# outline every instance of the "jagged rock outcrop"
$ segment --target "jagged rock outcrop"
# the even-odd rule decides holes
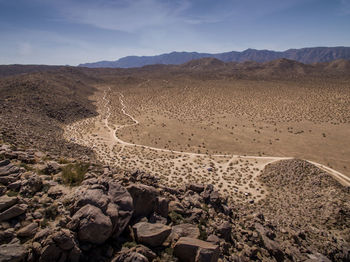
[[[18,262],[22,261],[26,258],[27,252],[27,250],[21,245],[17,243],[13,243],[15,244],[5,244],[0,246],[0,261],[3,262]]]
[[[111,237],[116,237],[120,235],[128,224],[133,214],[133,204],[131,196],[125,188],[110,179],[102,179],[98,180],[94,178],[84,181],[83,185],[76,190],[74,197],[72,220],[68,225],[69,228],[77,232],[79,240],[95,244],[101,244]]]
[[[156,247],[161,246],[170,234],[171,232],[171,227],[161,224],[158,223],[154,224],[149,223],[145,222],[141,222],[134,225],[133,228],[136,238],[138,242],[146,245],[152,247]]]
[[[229,202],[218,193],[212,185],[191,185],[181,188],[172,188],[159,185],[156,178],[142,172],[130,173],[99,165],[90,165],[84,179],[80,185],[71,187],[62,182],[62,171],[54,172],[48,175],[36,169],[38,161],[39,168],[47,166],[47,161],[39,157],[31,158],[32,154],[18,150],[13,151],[8,147],[0,147],[1,166],[7,170],[1,178],[6,178],[10,183],[3,184],[0,189],[0,261],[141,261],[220,261],[249,261],[254,260],[277,261],[349,261],[350,255],[348,220],[348,207],[349,192],[315,167],[299,160],[293,160],[268,166],[261,176],[273,190],[266,201],[260,204],[238,205]],[[280,199],[293,199],[295,192],[304,197],[313,208],[302,216],[285,217],[283,213],[271,212],[280,207],[290,214],[302,212],[305,208],[305,203],[297,202],[289,206]],[[307,227],[305,221],[311,217],[314,222],[313,227]],[[322,204],[322,213],[314,207]],[[312,188],[318,188],[316,199]],[[333,189],[332,198],[329,197],[329,188]]]
[[[216,262],[219,257],[219,247],[208,242],[192,238],[182,237],[176,243],[174,249],[174,255],[184,262]]]
[[[133,184],[129,186],[128,185],[127,189],[131,196],[132,196],[134,208],[134,216],[137,217],[148,216],[153,212],[155,211],[156,199],[156,198],[158,194],[157,190],[153,187],[141,184]]]

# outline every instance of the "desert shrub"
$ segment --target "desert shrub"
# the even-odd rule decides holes
[[[44,213],[45,211],[45,218],[54,220],[57,217],[58,213],[57,206],[55,205],[51,205],[47,207],[46,206]]]
[[[25,163],[21,162],[23,163],[20,163],[20,167],[22,167],[26,169],[26,171],[34,171],[34,168]]]
[[[63,183],[67,185],[74,186],[80,185],[81,181],[82,182],[87,171],[89,166],[89,164],[83,163],[76,163],[74,164],[69,164],[66,166],[62,168],[62,175]]]
[[[207,214],[209,212],[209,208],[207,204],[203,204],[202,206],[203,212],[204,210]]]
[[[6,192],[7,196],[11,197],[18,196],[19,193],[15,191],[11,190],[10,189],[7,193]]]
[[[64,158],[60,158],[58,161],[59,164],[67,164],[70,162],[68,160]]]
[[[49,161],[53,160],[53,158],[49,156],[46,156],[42,157],[42,160],[45,161]]]
[[[45,183],[42,187],[42,192],[47,193],[50,187],[50,185],[46,184]]]
[[[207,220],[206,220],[203,218],[201,218],[199,222],[198,227],[200,234],[199,239],[204,240],[202,241],[206,241],[207,239],[207,234],[206,230],[207,224]]]
[[[137,243],[135,242],[125,242],[123,245],[124,248],[132,248],[137,246]]]
[[[173,250],[174,252],[173,248],[169,247],[167,248],[166,248],[164,252],[168,255],[171,256],[173,256]]]
[[[181,224],[184,220],[183,216],[174,211],[172,211],[169,213],[169,217],[174,224],[176,225]]]
[[[45,217],[41,222],[40,220],[40,227],[42,228],[46,228],[48,225],[48,221]]]

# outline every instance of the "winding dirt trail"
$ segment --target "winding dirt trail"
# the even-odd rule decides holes
[[[144,148],[156,151],[165,152],[184,155],[193,156],[209,156],[206,154],[201,153],[185,152],[179,151],[159,148],[138,144],[126,142],[122,140],[116,135],[116,131],[120,129],[137,125],[140,122],[132,116],[126,112],[126,106],[123,100],[124,95],[121,92],[119,99],[122,106],[121,110],[124,115],[129,117],[134,123],[120,126],[113,130],[108,124],[108,119],[110,116],[110,107],[107,105],[111,102],[106,98],[107,95],[106,90],[103,99],[106,103],[107,112],[107,116],[105,120],[105,124],[108,129],[113,132],[115,140],[119,143],[126,146],[131,146]],[[280,157],[258,156],[253,156],[226,154],[213,154],[212,157],[229,157],[233,158],[256,159],[264,159],[274,161],[292,159],[291,157]],[[110,92],[110,87],[109,90]]]
[[[282,160],[291,159],[293,157],[278,157],[225,154],[208,154],[189,152],[185,152],[155,147],[123,141],[118,135],[119,130],[138,125],[139,121],[129,112],[124,95],[110,87],[102,87],[101,93],[97,93],[95,98],[99,116],[80,120],[65,127],[64,136],[67,140],[93,149],[98,159],[107,165],[112,165],[127,170],[141,170],[148,174],[156,176],[164,186],[179,187],[192,183],[212,184],[218,189],[220,193],[235,201],[258,201],[265,198],[267,191],[257,178],[267,164]],[[335,177],[338,181],[344,185],[350,186],[350,179],[338,172],[326,166],[312,161],[308,161]]]
[[[108,124],[108,120],[110,116],[110,110],[111,110],[109,106],[110,102],[107,98],[107,93],[105,90],[103,100],[107,103],[105,103],[107,114],[105,121],[106,127],[112,132],[114,137],[116,141],[124,146],[129,146],[140,147],[146,149],[174,154],[178,154],[192,156],[208,156],[205,154],[189,152],[184,152],[173,150],[159,148],[138,144],[131,143],[123,141],[116,135],[116,131],[124,128],[134,126],[139,124],[139,121],[133,117],[133,116],[126,112],[127,107],[126,106],[123,99],[124,95],[120,92],[119,100],[122,106],[121,110],[123,114],[131,119],[135,123],[120,126],[113,130]],[[211,157],[230,157],[230,160],[226,163],[226,169],[232,161],[237,158],[248,159],[261,159],[268,160],[268,164],[277,161],[289,159],[293,159],[293,157],[283,157],[261,156],[247,156],[237,155],[229,154],[231,155],[223,154],[219,154],[215,155],[211,155]],[[330,174],[334,177],[341,183],[346,186],[350,186],[350,178],[335,170],[331,168],[316,162],[308,160],[306,161],[316,166]],[[108,91],[110,92],[111,88],[109,87]]]

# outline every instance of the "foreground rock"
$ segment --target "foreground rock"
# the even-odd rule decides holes
[[[3,164],[4,165],[0,166],[0,176],[5,176],[20,172],[20,168],[12,164],[11,164],[9,160],[5,160],[2,162]]]
[[[154,187],[149,186],[141,184],[133,184],[128,187],[127,188],[128,192],[130,193],[132,197],[135,210],[134,212],[134,216],[137,217],[147,216],[151,214],[151,213],[155,211],[156,199],[158,193]]]
[[[25,213],[27,209],[27,205],[25,204],[17,204],[13,206],[6,210],[1,213],[0,214],[0,222],[3,221],[8,220],[12,218],[16,217]]]
[[[71,225],[70,223],[70,228],[78,232],[78,236],[80,241],[87,242],[95,244],[102,244],[112,235],[113,225],[109,217],[105,215],[100,209],[92,205],[88,204],[83,207],[76,212],[72,218]]]
[[[112,262],[149,262],[149,260],[143,255],[139,253],[135,252],[125,252],[119,255],[119,256],[112,260]]]
[[[36,232],[38,228],[38,224],[36,223],[32,223],[24,227],[17,232],[17,236],[20,237],[29,237],[35,235]]]
[[[149,223],[145,222],[136,223],[133,227],[134,232],[138,242],[146,245],[152,247],[156,247],[161,246],[170,234],[171,232],[171,227],[161,224],[158,223],[154,224]]]
[[[128,224],[133,214],[133,205],[131,196],[124,187],[110,179],[103,179],[99,180],[95,179],[85,180],[84,185],[77,189],[74,199],[73,208],[74,211],[72,219],[68,226],[72,230],[77,231],[79,240],[95,244],[101,244],[111,237],[118,237],[123,231]]]
[[[182,237],[184,237],[195,238],[195,239],[199,238],[200,234],[198,227],[198,226],[191,224],[185,223],[187,224],[182,224],[176,225],[172,227],[172,231],[171,236],[172,240],[177,240]]]
[[[218,261],[219,255],[219,247],[208,242],[192,238],[182,237],[176,242],[174,249],[174,255],[180,259],[180,261],[187,262],[214,262]]]
[[[35,242],[33,244],[33,253],[31,254],[34,261],[48,262],[55,261],[65,261],[78,262],[81,258],[81,252],[74,234],[70,231],[66,229],[56,229],[54,233],[50,230],[45,230],[38,232],[34,238]]]
[[[0,197],[0,212],[7,209],[12,206],[18,202],[18,198],[16,197],[9,197],[6,195]]]
[[[27,251],[22,245],[15,243],[17,244],[5,244],[0,246],[0,261],[3,262],[19,262],[24,260],[26,256],[27,252]]]
[[[141,245],[136,245],[138,246],[125,250],[123,250],[116,255],[112,261],[115,262],[122,262],[126,261],[133,262],[137,261],[138,262],[143,262],[152,261],[157,258],[157,254],[155,253],[150,249],[145,246]]]
[[[63,183],[61,172],[66,164],[57,164],[65,162],[58,157],[19,151],[11,151],[10,147],[0,147],[2,174],[0,181],[0,261],[83,261],[131,261],[135,262],[160,261],[221,261],[225,262],[238,261],[350,261],[349,228],[350,218],[349,191],[325,173],[305,161],[295,160],[277,162],[268,166],[260,176],[270,194],[264,202],[246,205],[229,202],[219,194],[212,185],[190,184],[186,187],[172,188],[159,185],[157,178],[141,171],[132,173],[124,172],[109,166],[90,164],[84,180],[79,186],[71,187]],[[80,165],[74,162],[67,165]],[[49,164],[46,159],[53,159]],[[42,167],[48,167],[43,172]]]

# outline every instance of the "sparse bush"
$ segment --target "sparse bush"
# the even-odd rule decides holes
[[[137,243],[133,241],[134,242],[125,242],[123,245],[124,248],[129,248],[129,249],[137,246]]]
[[[64,158],[60,158],[58,161],[59,164],[67,164],[70,162],[68,160]]]
[[[181,224],[184,220],[183,216],[182,215],[175,212],[176,211],[172,211],[169,213],[169,217],[174,224],[176,225]]]
[[[40,227],[42,228],[46,228],[48,225],[48,221],[45,217],[41,222],[40,220]]]
[[[67,185],[74,186],[80,185],[81,181],[82,182],[87,171],[89,166],[89,164],[85,163],[76,163],[74,164],[69,164],[66,166],[62,168],[62,175],[63,183]]]
[[[207,231],[206,233],[207,221],[205,219],[201,218],[199,222],[198,227],[200,234],[199,239],[200,239],[204,241],[208,240],[207,239]]]
[[[45,211],[45,217],[46,219],[50,219],[54,220],[58,215],[57,205],[51,205],[47,207],[46,206],[44,213]]]
[[[174,252],[173,248],[169,247],[165,249],[164,252],[170,256],[173,256],[173,250]]]
[[[26,171],[34,171],[34,168],[25,163],[22,162],[20,165],[20,167],[22,167],[26,169]]]
[[[11,197],[18,196],[19,193],[15,191],[11,190],[10,189],[7,193],[7,196]]]

